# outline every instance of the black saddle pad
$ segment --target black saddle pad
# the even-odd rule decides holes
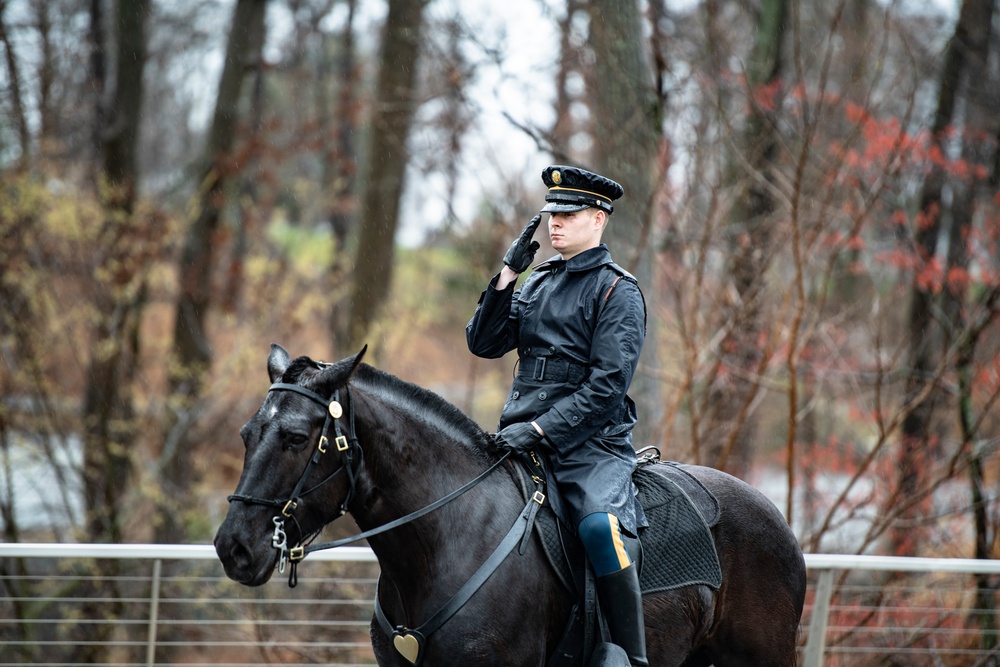
[[[641,534],[642,556],[640,572],[640,586],[643,593],[651,593],[697,584],[706,585],[718,590],[722,582],[721,569],[710,528],[719,518],[719,505],[713,495],[680,466],[670,463],[651,463],[639,467],[633,476],[649,525]]]
[[[640,586],[643,593],[652,593],[702,583],[717,590],[721,584],[721,570],[710,528],[719,518],[719,505],[714,496],[680,464],[656,462],[640,465],[633,476],[649,525],[641,534]],[[547,507],[538,514],[536,521],[537,533],[547,557],[562,584],[570,591],[575,591],[574,572],[581,571],[583,559],[582,548],[575,534],[563,528],[551,509]]]
[[[689,498],[710,528],[715,526],[720,516],[720,509],[718,501],[712,493],[696,478],[688,470],[689,466],[684,464],[657,460],[658,461],[644,462],[639,465],[632,479],[637,482],[641,480],[641,475],[645,473],[653,473],[663,476],[678,486]],[[640,476],[638,481],[635,476]]]

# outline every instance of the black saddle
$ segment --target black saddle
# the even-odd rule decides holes
[[[649,527],[641,530],[639,541],[625,536],[626,549],[639,568],[641,590],[645,594],[696,584],[704,584],[716,589],[721,585],[721,569],[710,530],[717,522],[720,514],[719,503],[712,493],[687,471],[684,464],[657,461],[640,464],[633,476],[640,502],[646,514]],[[549,562],[562,584],[571,592],[580,592],[585,560],[583,550],[575,531],[561,523],[551,509],[546,506],[536,517],[536,533]]]
[[[657,456],[648,455],[641,458],[632,478],[649,525],[640,531],[639,540],[623,536],[629,555],[639,568],[640,587],[643,595],[693,585],[705,585],[717,590],[723,578],[710,528],[719,521],[720,507],[716,497],[690,473],[684,464],[659,461]],[[582,646],[586,655],[592,645],[597,623],[592,577],[583,548],[575,531],[564,525],[546,503],[536,518],[535,531],[547,559],[563,586],[578,598],[559,648],[549,661],[549,667],[576,664]],[[528,481],[533,473],[520,465],[521,475]]]

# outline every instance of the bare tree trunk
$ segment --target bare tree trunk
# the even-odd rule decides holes
[[[754,419],[751,408],[760,391],[761,365],[764,359],[760,340],[765,324],[761,321],[760,300],[763,296],[765,275],[771,259],[775,204],[771,191],[778,146],[778,134],[776,124],[778,99],[771,99],[783,77],[783,44],[786,33],[787,0],[767,0],[760,7],[757,22],[756,37],[746,72],[750,111],[740,142],[742,155],[731,166],[734,177],[738,179],[728,235],[733,300],[727,305],[726,327],[729,331],[720,347],[728,372],[723,375],[733,379],[722,386],[718,379],[710,391],[709,407],[712,413],[707,426],[715,432],[714,437],[704,437],[707,463],[740,476],[745,474],[753,458]]]
[[[20,154],[17,164],[17,170],[22,172],[27,169],[30,159],[30,136],[21,89],[20,74],[18,70],[18,61],[9,37],[4,16],[7,6],[7,0],[0,0],[0,44],[3,48],[8,77],[8,85],[10,92],[12,115],[17,132]]]
[[[34,4],[35,18],[39,39],[40,61],[37,71],[37,87],[39,98],[38,105],[40,121],[39,136],[40,154],[44,157],[55,152],[58,145],[58,121],[61,110],[53,109],[52,91],[56,84],[57,67],[55,61],[58,49],[54,42],[53,29],[51,14],[53,10],[48,2],[40,2]]]
[[[913,242],[918,261],[912,287],[910,308],[907,323],[908,349],[907,360],[908,373],[904,396],[904,410],[908,411],[901,427],[898,471],[900,495],[895,502],[898,506],[911,508],[902,515],[901,525],[893,530],[890,537],[894,555],[915,555],[920,541],[916,525],[922,513],[920,496],[926,484],[922,470],[933,456],[932,423],[940,374],[936,368],[942,357],[936,353],[941,344],[940,333],[934,322],[934,294],[930,286],[918,274],[936,258],[942,226],[942,193],[945,182],[945,172],[938,164],[931,164],[920,197],[918,223]],[[937,109],[931,129],[931,141],[940,149],[947,129],[953,121],[960,88],[965,80],[970,58],[985,59],[988,44],[987,33],[994,0],[964,0],[953,37],[949,45],[941,74]]]
[[[595,55],[593,78],[588,84],[593,120],[592,134],[596,148],[592,159],[594,169],[618,181],[623,185],[625,196],[616,203],[606,240],[617,262],[636,276],[649,304],[659,301],[653,275],[653,254],[652,229],[654,202],[666,165],[658,165],[657,158],[661,143],[660,123],[661,115],[649,54],[650,45],[644,34],[643,18],[636,0],[592,0],[589,4],[590,20],[590,43]],[[659,384],[640,373],[634,379],[630,393],[637,403],[639,419],[634,436],[637,446],[652,441],[656,420],[650,418],[660,411]],[[653,367],[657,366],[655,318],[648,318],[647,344],[643,348],[642,363]]]
[[[267,0],[239,0],[235,5],[212,124],[208,135],[204,166],[199,184],[194,215],[187,230],[180,265],[180,283],[176,309],[172,359],[169,370],[169,403],[164,445],[160,455],[161,484],[161,503],[155,538],[158,542],[174,542],[184,539],[183,505],[197,478],[192,462],[189,432],[197,418],[202,388],[212,360],[211,346],[205,331],[206,318],[212,306],[212,270],[219,256],[216,235],[225,198],[225,188],[237,167],[230,162],[237,132],[238,106],[247,72],[259,63],[262,48]]]
[[[981,326],[970,330],[965,340],[960,343],[957,359],[959,424],[961,428],[962,446],[968,457],[970,500],[974,530],[973,558],[987,560],[993,559],[992,546],[994,537],[991,533],[989,510],[990,504],[984,468],[984,458],[980,444],[982,437],[977,427],[981,422],[975,417],[973,409],[973,382],[975,375],[975,352],[985,327]],[[973,577],[976,586],[973,619],[980,629],[980,648],[987,651],[996,651],[1000,634],[1000,617],[997,613],[996,593],[998,586],[988,574],[978,574]],[[987,310],[995,309],[1000,296],[994,287],[984,300]],[[994,653],[993,662],[987,664],[993,667],[998,664]]]
[[[324,180],[327,190],[325,194],[328,221],[333,239],[333,258],[329,276],[334,296],[331,301],[329,321],[335,359],[350,353],[337,350],[338,334],[347,328],[344,322],[346,294],[344,287],[348,282],[349,259],[347,245],[357,210],[355,136],[358,129],[358,104],[357,93],[359,69],[356,61],[354,23],[356,0],[347,0],[348,13],[340,45],[340,56],[336,66],[339,84],[335,113],[336,125],[327,138],[329,149],[324,157]]]
[[[592,105],[595,149],[592,162],[595,169],[617,180],[624,186],[625,196],[615,206],[609,239],[626,252],[616,260],[637,275],[646,288],[651,282],[652,249],[649,240],[652,200],[661,175],[656,172],[656,157],[660,141],[659,123],[660,115],[640,12],[637,1],[590,0],[590,40],[595,56],[593,78],[588,87]]]
[[[117,31],[115,88],[108,112],[100,115],[107,121],[100,134],[103,163],[98,188],[104,212],[100,246],[105,252],[94,272],[96,279],[95,300],[99,313],[87,378],[82,415],[84,453],[83,492],[86,514],[85,530],[89,542],[116,542],[121,540],[125,498],[130,480],[137,424],[133,398],[139,342],[138,329],[144,301],[147,254],[155,244],[146,242],[146,252],[137,250],[144,235],[143,222],[135,217],[138,175],[136,166],[143,91],[142,81],[146,57],[146,23],[149,12],[149,0],[117,0],[115,11]],[[86,629],[88,642],[81,642],[77,655],[83,663],[106,662],[108,649],[102,642],[110,638],[111,628]],[[113,582],[119,563],[95,563],[94,596],[117,601]],[[84,614],[119,614],[124,607],[116,601],[109,606],[86,602]]]
[[[249,234],[258,219],[259,202],[258,198],[261,134],[266,104],[264,93],[264,81],[265,69],[261,60],[254,68],[252,89],[250,95],[250,142],[253,148],[246,153],[247,159],[246,164],[241,166],[241,171],[236,206],[238,213],[234,221],[235,231],[223,289],[221,290],[220,309],[226,312],[234,312],[238,311],[241,300],[246,258],[249,247]]]
[[[398,227],[400,203],[409,156],[406,143],[416,106],[415,92],[425,0],[390,0],[379,58],[380,66],[375,94],[375,106],[372,113],[367,163],[361,180],[365,186],[359,222],[359,236],[354,265],[354,281],[350,302],[349,324],[345,339],[350,350],[360,347],[388,296],[393,274],[395,236]]]
[[[84,494],[87,505],[87,535],[94,542],[116,541],[121,537],[120,512],[130,467],[134,421],[131,388],[135,368],[136,336],[144,289],[144,264],[134,242],[142,231],[133,216],[137,192],[136,156],[142,94],[142,80],[145,57],[145,21],[149,11],[148,0],[119,0],[117,7],[118,42],[116,83],[112,109],[102,135],[103,167],[102,199],[105,215],[102,246],[107,252],[94,274],[107,277],[98,286],[100,319],[90,367],[84,404],[85,452]]]
[[[90,48],[89,77],[89,88],[93,106],[92,135],[92,146],[95,153],[100,153],[105,122],[106,114],[104,94],[107,82],[106,69],[106,53],[103,47],[104,31],[104,6],[101,0],[90,0],[89,12],[90,18],[88,37]]]
[[[993,540],[990,527],[989,506],[981,443],[980,421],[974,413],[973,394],[977,349],[1000,296],[994,286],[980,296],[981,304],[973,303],[966,280],[945,280],[942,298],[945,350],[955,350],[958,385],[958,413],[961,436],[961,450],[968,462],[969,486],[974,530],[973,558],[990,559]],[[986,165],[997,160],[996,142],[981,141],[983,136],[1000,137],[1000,116],[996,77],[991,77],[986,61],[989,54],[994,8],[991,4],[980,17],[981,29],[970,40],[974,46],[967,55],[968,85],[966,97],[966,123],[962,138],[962,159],[968,165]],[[972,267],[968,244],[973,237],[977,201],[989,181],[983,182],[973,169],[965,181],[954,183],[946,265],[944,269],[945,276],[968,276]],[[974,577],[976,584],[974,621],[981,629],[980,648],[988,652],[997,649],[1000,621],[996,612],[995,585],[988,575],[979,574]],[[979,311],[981,322],[968,322]],[[986,189],[986,196],[992,196],[996,189]],[[990,180],[995,183],[999,175],[995,171]],[[991,666],[1000,664],[995,656]]]
[[[469,127],[470,114],[466,110],[469,105],[466,96],[469,73],[468,64],[463,53],[462,43],[463,33],[460,19],[456,18],[447,22],[445,29],[448,35],[445,57],[446,67],[443,73],[444,89],[442,96],[444,107],[437,122],[446,136],[442,169],[446,185],[447,217],[443,232],[451,232],[458,220],[454,207],[455,199],[461,181],[460,164],[463,142]]]
[[[554,110],[555,119],[549,133],[550,150],[557,162],[571,162],[570,140],[579,129],[571,113],[574,98],[567,86],[571,73],[580,71],[580,63],[579,50],[573,45],[572,34],[575,14],[581,9],[581,0],[567,0],[565,4],[565,15],[559,22],[559,65],[554,82],[556,95]]]

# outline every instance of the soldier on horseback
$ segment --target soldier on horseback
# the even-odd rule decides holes
[[[600,241],[623,187],[609,178],[575,167],[549,166],[541,175],[548,190],[541,213],[549,213],[548,229],[551,246],[561,254],[536,266],[519,290],[514,289],[519,275],[529,267],[540,244],[532,239],[542,217],[536,214],[505,254],[502,270],[490,281],[466,330],[469,350],[478,357],[497,358],[516,348],[519,356],[517,374],[499,420],[497,444],[518,453],[535,452],[542,456],[550,483],[549,495],[555,512],[577,530],[595,573],[599,601],[613,643],[625,650],[632,665],[647,665],[642,604],[637,571],[624,547],[622,533],[635,537],[646,522],[631,479],[637,461],[630,436],[636,421],[635,404],[627,394],[645,338],[645,304],[635,278],[613,262],[608,247]]]

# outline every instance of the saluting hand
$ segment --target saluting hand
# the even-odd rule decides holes
[[[503,263],[516,273],[520,274],[530,266],[540,245],[537,241],[531,240],[541,220],[542,215],[538,214],[532,218],[522,231],[520,235],[512,244],[503,259]]]

